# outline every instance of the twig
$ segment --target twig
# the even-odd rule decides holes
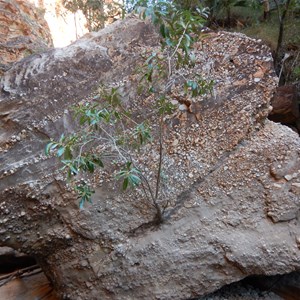
[[[180,45],[188,27],[189,23],[188,22],[184,30],[184,31],[179,39],[179,40],[174,51],[173,52],[168,58],[168,80],[172,74],[172,70],[171,63],[172,58],[174,57],[177,52]]]
[[[152,199],[154,206],[155,208],[155,198],[153,194],[153,192],[150,185],[148,180],[142,172],[141,174],[140,174],[142,178],[143,178],[146,183]]]
[[[5,280],[4,281],[0,283],[0,287],[4,285],[10,281],[15,277],[20,277],[25,273],[29,271],[32,271],[40,268],[37,264],[35,265],[18,270],[6,275],[0,277],[0,281],[3,280]],[[40,271],[41,273],[41,268]],[[35,272],[34,274],[36,274]],[[32,275],[31,273],[30,275]]]

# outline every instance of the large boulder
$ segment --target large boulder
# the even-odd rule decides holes
[[[165,122],[164,163],[165,184],[163,203],[169,203],[165,213],[165,222],[159,226],[148,226],[155,212],[153,207],[138,189],[123,194],[105,171],[100,173],[92,203],[79,210],[77,197],[66,186],[55,158],[49,158],[44,155],[44,148],[50,137],[56,138],[63,132],[71,132],[75,127],[68,110],[71,105],[89,97],[99,85],[113,83],[122,87],[125,102],[144,115],[151,98],[143,102],[136,94],[136,67],[142,60],[141,53],[159,45],[159,38],[151,25],[132,16],[97,33],[93,33],[63,49],[55,49],[25,58],[5,73],[1,81],[0,108],[1,113],[0,146],[0,224],[0,246],[7,246],[34,256],[63,299],[186,299],[209,293],[224,285],[254,274],[274,275],[300,270],[300,228],[299,224],[300,192],[300,140],[297,134],[288,128],[265,119],[271,110],[270,101],[277,82],[269,49],[260,42],[236,33],[210,33],[195,46],[197,62],[192,72],[215,81],[212,94],[197,98],[185,112],[179,109]],[[139,160],[148,170],[149,181],[153,182],[157,167],[159,146],[153,142],[141,150]],[[150,119],[153,131],[157,131],[159,123],[156,119]],[[175,85],[172,90],[176,98],[180,97],[180,92]]]
[[[43,52],[53,45],[47,22],[44,20],[42,12],[37,10],[35,7],[26,1],[20,0],[0,0],[0,56],[1,60],[0,65],[0,76],[6,70],[15,62],[31,54]]]

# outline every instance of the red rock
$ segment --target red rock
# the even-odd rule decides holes
[[[297,91],[295,86],[291,85],[284,85],[286,86],[281,86],[277,88],[276,92],[271,102],[273,109],[270,114],[269,117],[272,121],[277,122],[288,124],[292,124],[296,122],[299,117],[299,110],[297,98]]]
[[[52,40],[48,26],[42,15],[31,4],[21,0],[0,0],[0,75],[9,68],[11,64],[31,54],[43,51],[52,46]]]

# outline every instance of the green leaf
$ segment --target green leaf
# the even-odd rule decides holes
[[[87,120],[86,116],[81,116],[79,120],[79,124],[82,125],[84,125],[85,124]]]
[[[93,173],[95,169],[95,167],[94,163],[90,161],[86,161],[86,165],[85,163],[87,170],[91,173]]]
[[[53,150],[59,145],[55,142],[50,142],[46,145],[45,149],[45,153],[46,155],[50,155],[50,150]]]
[[[167,27],[166,28],[165,24],[162,23],[160,26],[160,32],[163,38],[165,38],[169,36],[169,31]]]
[[[83,209],[85,201],[84,197],[83,199],[82,197],[79,203],[79,206],[80,210]]]
[[[129,179],[131,184],[133,187],[136,186],[141,183],[141,179],[137,176],[133,174],[132,174],[127,178]]]
[[[78,174],[78,170],[75,166],[71,164],[69,167],[70,167],[71,175],[77,175]]]
[[[65,141],[65,136],[63,133],[60,138],[59,142],[62,143]]]
[[[127,189],[129,181],[128,177],[125,177],[123,181],[122,189],[125,190]]]
[[[94,163],[98,165],[98,166],[103,168],[104,166],[104,165],[101,159],[99,158],[95,158],[94,161]]]
[[[81,198],[79,204],[80,209],[82,209],[86,201],[91,202],[91,197],[95,192],[96,191],[92,190],[90,186],[88,186],[85,182],[80,185],[75,186],[75,192],[76,190],[78,194],[78,198]]]
[[[120,112],[119,114],[116,110],[114,113],[115,118],[118,120],[122,119],[121,118]]]
[[[72,154],[71,150],[69,146],[66,146],[65,148],[64,155],[64,159],[69,160],[73,159],[72,158]]]
[[[60,157],[64,154],[65,150],[65,147],[61,146],[57,151],[57,156]]]
[[[174,43],[170,38],[166,38],[165,43],[166,41],[166,44],[170,47],[174,47]]]

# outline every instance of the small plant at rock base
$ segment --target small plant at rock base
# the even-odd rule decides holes
[[[53,153],[62,161],[62,171],[66,173],[67,178],[78,194],[80,200],[79,205],[81,209],[85,202],[90,202],[93,192],[92,186],[80,175],[86,173],[94,173],[97,168],[108,166],[117,181],[122,181],[122,189],[135,188],[139,186],[156,211],[154,221],[160,223],[164,221],[164,211],[167,205],[161,198],[161,191],[164,169],[164,124],[165,116],[173,113],[176,107],[172,103],[172,96],[171,87],[176,83],[182,87],[183,97],[193,98],[208,93],[212,88],[213,82],[204,80],[199,76],[190,79],[180,72],[181,68],[193,68],[196,62],[193,46],[197,39],[199,30],[204,22],[206,11],[199,8],[190,11],[181,9],[171,2],[157,1],[152,6],[136,8],[142,18],[150,18],[161,34],[161,46],[160,50],[149,52],[145,51],[142,55],[144,62],[137,71],[140,75],[139,86],[136,92],[141,97],[152,97],[153,103],[150,112],[159,122],[158,131],[153,133],[146,117],[146,121],[138,122],[134,116],[134,112],[123,104],[122,95],[117,86],[100,86],[97,94],[92,101],[84,102],[73,108],[76,117],[80,126],[78,131],[68,136],[62,135],[59,141],[50,141],[46,147],[46,155]],[[137,153],[150,142],[158,147],[158,157],[156,175],[151,180],[137,161]]]

